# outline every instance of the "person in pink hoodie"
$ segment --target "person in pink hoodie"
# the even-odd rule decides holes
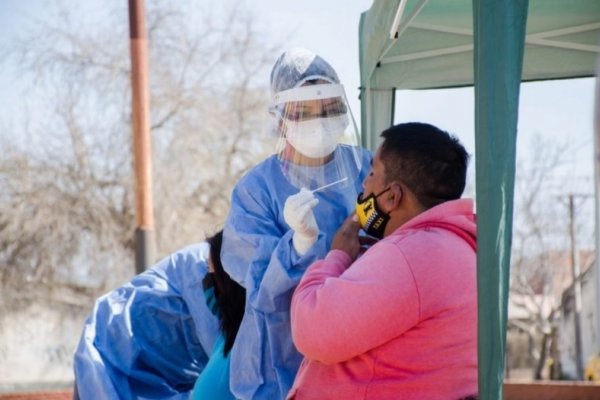
[[[291,308],[292,337],[295,345],[304,358],[287,399],[384,399],[422,400],[476,398],[478,390],[477,360],[476,224],[472,199],[461,199],[465,185],[468,155],[457,139],[434,126],[423,123],[403,123],[382,132],[383,141],[374,157],[371,170],[363,183],[364,192],[358,197],[355,213],[346,220],[333,238],[331,249],[324,259],[314,262],[308,269],[294,293]],[[379,240],[363,253],[364,235],[358,234],[361,228],[370,236]]]

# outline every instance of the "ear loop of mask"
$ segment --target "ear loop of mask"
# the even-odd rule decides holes
[[[375,195],[375,199],[377,199],[377,198],[391,189],[391,184],[390,186],[379,193],[380,194]]]

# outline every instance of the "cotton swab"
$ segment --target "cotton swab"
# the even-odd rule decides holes
[[[349,178],[347,177],[346,177],[339,180],[325,185],[310,191],[313,193],[313,194],[317,192],[325,189],[332,186],[343,182],[347,180]]]

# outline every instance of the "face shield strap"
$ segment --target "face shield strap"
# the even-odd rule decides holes
[[[272,106],[274,106],[289,102],[297,102],[333,98],[337,97],[346,98],[343,85],[339,84],[319,84],[317,85],[312,85],[289,89],[278,93],[274,94],[272,98]]]

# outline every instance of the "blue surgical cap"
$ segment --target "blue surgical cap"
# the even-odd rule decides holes
[[[339,83],[338,75],[329,63],[316,54],[303,48],[292,48],[283,53],[277,60],[271,72],[271,92],[274,94],[289,89],[300,86],[308,80],[318,79],[322,79],[331,83]]]

